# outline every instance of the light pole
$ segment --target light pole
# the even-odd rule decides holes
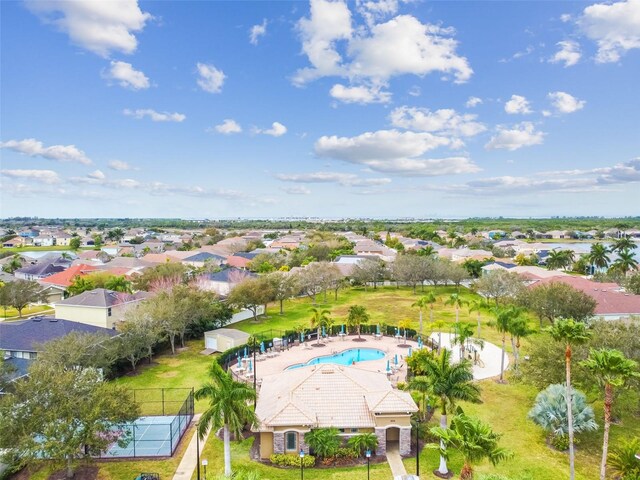
[[[207,478],[207,469],[208,461],[209,460],[206,459],[202,460],[202,463],[204,471],[204,480],[208,479]]]
[[[367,459],[367,479],[370,480],[370,464],[371,450],[369,449],[367,449],[365,453],[365,455]]]
[[[256,392],[256,396],[254,398],[254,411],[256,410],[257,404],[257,378],[256,365],[257,367],[256,358],[256,339],[257,338],[253,337],[253,382],[254,392]]]
[[[199,424],[196,424],[196,434],[195,432],[196,437],[197,457],[197,480],[200,480],[200,453],[199,438],[199,434],[198,430]]]
[[[419,477],[420,473],[420,467],[419,460],[420,456],[419,439],[420,419],[419,414],[416,419],[416,476]]]
[[[301,449],[299,453],[301,470],[301,480],[305,479],[304,478],[304,462],[305,452]]]

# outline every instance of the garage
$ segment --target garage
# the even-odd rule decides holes
[[[239,330],[233,329],[223,328],[205,332],[204,337],[205,349],[210,351],[223,352],[229,349],[246,344],[249,338],[249,334],[246,333]]]

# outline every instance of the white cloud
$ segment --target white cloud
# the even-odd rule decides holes
[[[627,162],[617,164],[612,167],[597,169],[593,170],[594,173],[598,174],[597,183],[600,184],[632,183],[640,182],[640,156]]]
[[[267,20],[264,18],[262,24],[253,25],[250,30],[250,43],[253,45],[257,45],[260,37],[264,36],[266,34],[267,26]]]
[[[269,135],[275,137],[279,137],[283,135],[287,132],[287,127],[282,124],[278,122],[273,122],[270,129],[257,129],[259,128],[254,129],[254,133]]]
[[[121,87],[128,88],[135,90],[146,89],[150,87],[150,82],[143,72],[135,70],[130,63],[119,61],[110,61],[111,68],[106,72],[102,76],[108,80],[116,81]]]
[[[197,63],[197,69],[199,77],[197,81],[198,86],[203,90],[210,93],[220,93],[221,91],[226,77],[222,70],[217,69],[214,65],[199,63]]]
[[[527,56],[534,52],[535,48],[533,46],[529,45],[530,46],[527,46],[525,50],[519,51],[515,53],[510,57],[508,58],[503,58],[498,61],[501,63],[507,63]]]
[[[106,179],[106,177],[104,173],[100,170],[96,170],[93,172],[86,175],[90,178],[92,178],[98,180],[102,180]]]
[[[344,1],[311,0],[311,13],[309,18],[302,18],[298,23],[303,50],[312,66],[297,71],[293,78],[294,84],[301,85],[324,76],[339,76],[349,78],[354,85],[360,84],[382,86],[393,76],[408,74],[423,76],[433,72],[440,72],[453,76],[455,83],[467,82],[473,72],[466,58],[456,54],[458,43],[452,37],[454,29],[428,24],[423,24],[411,15],[400,15],[384,23],[374,24],[373,20],[395,12],[398,2],[359,2],[358,7],[368,13],[368,25],[352,27],[351,12]]]
[[[512,95],[510,100],[506,102],[504,107],[505,111],[509,114],[528,114],[532,112],[529,101],[523,96],[517,95]]]
[[[227,135],[237,133],[242,133],[242,128],[236,121],[232,119],[225,119],[222,124],[217,125],[214,127],[217,132]]]
[[[15,170],[0,170],[0,174],[6,177],[14,179],[25,179],[47,184],[52,184],[59,183],[60,179],[57,173],[51,170],[29,170],[17,169]]]
[[[363,17],[369,26],[373,25],[377,21],[386,17],[397,14],[398,8],[398,0],[356,0],[356,6],[358,11]]]
[[[535,145],[543,143],[544,133],[536,130],[534,124],[530,122],[524,122],[515,125],[510,129],[501,125],[497,129],[497,134],[493,136],[485,146],[486,150],[501,149],[505,149],[510,151],[514,151],[522,147]]]
[[[119,160],[113,160],[108,163],[108,167],[113,170],[120,171],[133,170],[132,166],[126,162]]]
[[[393,126],[412,130],[435,133],[437,132],[446,135],[469,137],[474,136],[486,130],[486,128],[483,124],[476,121],[477,115],[471,114],[460,114],[452,109],[442,109],[432,112],[428,109],[403,106],[393,110],[390,115],[390,119]]]
[[[52,160],[63,162],[75,162],[87,165],[93,164],[83,151],[78,149],[75,145],[54,145],[46,147],[38,140],[31,138],[22,140],[10,140],[6,142],[0,142],[0,148],[6,148],[32,157],[39,156]]]
[[[572,16],[569,14],[563,14],[560,16],[560,20],[564,23],[570,22],[572,20]]]
[[[422,92],[420,87],[416,85],[414,85],[408,90],[408,94],[415,97],[420,96]]]
[[[284,187],[280,187],[280,190],[284,191],[286,193],[293,195],[307,195],[311,194],[311,190],[304,186],[300,185],[301,186]]]
[[[155,122],[181,122],[186,119],[186,115],[175,112],[174,113],[166,112],[158,112],[152,109],[138,109],[134,110],[126,109],[123,111],[123,115],[130,116],[137,119],[142,119],[148,117]]]
[[[483,103],[482,99],[478,97],[470,96],[465,104],[466,108],[473,108]]]
[[[558,91],[549,93],[548,96],[551,101],[553,106],[558,113],[572,113],[579,110],[583,108],[587,101],[579,100],[566,92],[562,92]]]
[[[596,63],[604,63],[617,62],[628,50],[640,48],[640,0],[628,0],[607,4],[595,4],[585,8],[577,23],[586,36],[597,43],[598,49],[596,56]]]
[[[371,170],[387,173],[406,176],[428,176],[478,172],[480,168],[466,157],[455,157],[440,159],[426,159],[420,157],[429,151],[442,146],[451,146],[455,142],[448,138],[434,135],[427,132],[400,132],[396,130],[383,130],[374,132],[367,132],[355,137],[323,136],[315,142],[315,152],[319,157],[332,158],[355,164],[366,165]]]
[[[560,48],[550,60],[548,60],[552,63],[558,63],[563,62],[565,68],[577,64],[581,57],[580,46],[576,41],[570,40],[562,41],[555,44]]]
[[[391,99],[391,93],[386,91],[381,91],[380,87],[355,86],[349,87],[340,84],[336,84],[330,89],[330,94],[332,97],[345,103],[356,103],[360,104],[381,103],[388,103]]]
[[[108,57],[113,50],[128,54],[135,52],[137,45],[137,40],[134,34],[143,30],[147,21],[152,18],[151,14],[141,11],[136,0],[84,1],[76,0],[49,0],[47,1],[30,1],[25,3],[27,8],[47,23],[53,24],[56,28],[67,34],[72,42],[103,57]]]
[[[334,172],[315,172],[304,174],[277,174],[275,177],[282,181],[300,183],[336,183],[345,186],[354,186],[358,187],[367,186],[375,186],[384,185],[390,183],[392,179],[386,178],[361,178],[354,174]]]

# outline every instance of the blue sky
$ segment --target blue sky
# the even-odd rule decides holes
[[[640,0],[603,3],[579,2],[437,2],[391,0],[347,2],[320,0],[308,2],[139,2],[128,0],[104,2],[54,1],[1,2],[1,216],[29,215],[73,217],[174,217],[197,218],[312,216],[329,217],[464,217],[469,216],[638,215],[640,202]]]

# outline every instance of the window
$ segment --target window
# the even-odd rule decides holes
[[[357,433],[358,432],[358,428],[351,428],[351,432],[353,433]]]
[[[296,432],[288,432],[285,434],[286,438],[286,445],[285,449],[288,451],[297,451],[297,436]]]
[[[112,316],[112,308],[108,308],[107,312],[107,316],[110,316],[108,317]]]

